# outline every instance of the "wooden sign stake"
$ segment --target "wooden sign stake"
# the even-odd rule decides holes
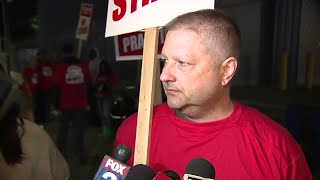
[[[140,90],[139,99],[138,116],[137,123],[136,140],[135,145],[134,164],[148,164],[149,156],[149,147],[151,131],[152,123],[152,113],[154,100],[155,86],[156,68],[158,67],[155,65],[160,63],[156,59],[157,50],[158,46],[158,36],[159,28],[155,27],[145,29],[144,44],[141,74]]]

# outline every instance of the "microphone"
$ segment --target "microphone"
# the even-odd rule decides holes
[[[129,165],[124,164],[130,159],[132,152],[130,148],[124,145],[118,145],[115,150],[114,154],[114,158],[111,157],[107,155],[105,155],[103,160],[99,167],[98,171],[97,171],[93,180],[124,180],[128,173],[130,169]]]
[[[180,180],[180,176],[174,171],[170,170],[167,170],[163,172],[158,172],[154,178],[152,179],[155,180]]]
[[[129,160],[132,154],[132,152],[131,148],[127,147],[128,146],[122,145],[121,144],[117,146],[114,152],[114,153],[113,157],[117,160],[121,162],[126,164]]]
[[[215,176],[215,169],[213,165],[207,160],[203,158],[197,158],[190,161],[186,168],[185,173],[183,177],[183,180],[214,180]]]
[[[142,164],[138,164],[134,166],[133,166],[128,173],[125,179],[126,180],[152,180],[154,178],[156,174],[153,169],[146,165]]]
[[[162,172],[158,172],[154,178],[151,180],[172,180],[172,179]]]
[[[162,173],[166,174],[170,179],[171,177],[171,180],[180,180],[180,177],[175,171],[171,170],[166,170]]]

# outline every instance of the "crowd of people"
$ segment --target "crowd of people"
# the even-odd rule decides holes
[[[79,159],[81,164],[86,164],[87,158],[84,141],[86,130],[90,119],[88,115],[93,112],[99,120],[101,125],[101,132],[96,134],[103,137],[109,137],[113,136],[113,132],[110,114],[110,110],[112,102],[112,90],[117,83],[117,79],[113,72],[109,62],[101,59],[97,48],[90,49],[88,60],[83,60],[77,57],[73,44],[66,43],[61,50],[61,56],[58,57],[54,56],[50,57],[50,53],[46,50],[42,49],[28,60],[28,65],[22,70],[23,81],[21,85],[16,82],[3,69],[0,74],[1,80],[1,91],[0,148],[0,179],[17,179],[21,178],[26,179],[69,179],[69,170],[68,165],[65,159],[71,156]],[[58,121],[58,132],[54,142],[46,132],[42,125],[51,121]],[[73,128],[73,141],[67,142],[70,127]],[[21,90],[24,99],[16,99],[17,93],[13,97],[11,93],[16,93]],[[53,119],[51,113],[60,114]],[[23,103],[27,104],[22,108]],[[17,174],[16,171],[22,172]]]
[[[61,57],[49,57],[49,52],[45,50],[39,50],[36,56],[32,56],[28,64],[23,71],[23,76],[24,80],[21,88],[23,92],[25,100],[27,104],[25,111],[27,118],[40,125],[52,120],[52,113],[59,114],[58,125],[57,146],[64,155],[67,156],[66,142],[70,125],[74,128],[74,138],[72,147],[74,155],[79,155],[80,159],[85,162],[86,158],[84,150],[84,138],[88,121],[88,112],[92,111],[97,114],[96,117],[100,120],[101,128],[100,136],[109,137],[113,136],[113,131],[111,122],[110,111],[112,103],[112,89],[117,83],[117,79],[113,72],[108,62],[100,58],[98,49],[94,48],[90,50],[88,60],[82,60],[76,57],[74,46],[69,43],[65,43],[61,51]]]
[[[40,180],[44,179],[53,180],[67,180],[70,176],[69,166],[67,162],[56,146],[55,142],[51,138],[44,129],[31,121],[27,119],[24,119],[19,116],[21,110],[17,95],[18,87],[5,72],[0,72],[0,84],[1,82],[0,91],[0,139],[0,179],[7,180],[17,180],[21,179],[30,180]]]

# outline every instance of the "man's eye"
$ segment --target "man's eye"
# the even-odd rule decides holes
[[[178,61],[179,64],[183,66],[187,66],[191,64],[181,61]]]

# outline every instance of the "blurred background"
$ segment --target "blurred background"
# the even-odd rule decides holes
[[[232,97],[236,100],[255,107],[286,127],[303,147],[315,177],[319,179],[320,167],[319,151],[320,137],[320,25],[320,0],[216,0],[215,8],[223,10],[234,18],[240,27],[242,39],[242,45],[239,68],[233,82]],[[93,48],[98,48],[100,52],[100,58],[109,62],[126,95],[135,100],[138,99],[141,65],[141,59],[134,59],[117,62],[116,58],[114,37],[105,38],[106,14],[108,6],[108,1],[82,0],[30,0],[26,1],[12,0],[1,0],[0,39],[0,63],[10,75],[18,81],[22,81],[22,72],[29,62],[31,57],[41,49],[47,50],[52,58],[59,57],[62,46],[66,42],[71,42],[77,46],[80,42],[75,35],[79,19],[80,3],[89,3],[93,5],[91,20],[87,40],[83,40],[79,56],[84,61],[88,60],[89,50]],[[102,159],[104,154],[111,154],[114,137],[97,137],[100,126],[99,122],[95,119],[95,111],[88,111],[89,126],[86,135],[86,146],[89,153],[89,162],[85,165],[78,164],[72,159],[68,159],[72,172],[72,179],[92,179]],[[43,124],[44,127],[54,139],[56,135],[57,125],[56,121],[52,120]]]

